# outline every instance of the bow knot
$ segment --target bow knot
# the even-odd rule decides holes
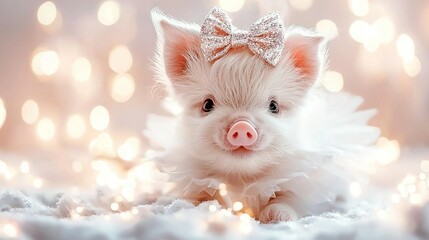
[[[233,48],[248,47],[251,52],[257,55],[273,66],[277,64],[280,59],[284,46],[284,33],[282,24],[278,13],[272,13],[265,16],[260,19],[252,25],[250,31],[241,30],[234,27],[231,22],[230,18],[223,11],[218,8],[214,8],[210,12],[201,26],[201,45],[204,56],[209,61],[214,61],[225,55],[229,50]]]

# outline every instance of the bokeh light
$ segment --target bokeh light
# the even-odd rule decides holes
[[[420,73],[421,69],[421,65],[420,61],[417,56],[412,56],[412,58],[410,59],[403,59],[403,64],[404,70],[408,76],[413,77],[415,77]]]
[[[238,11],[244,6],[245,0],[232,0],[234,1],[228,0],[219,0],[218,3],[220,8],[221,8],[226,11],[231,12],[236,12]]]
[[[330,40],[335,38],[338,34],[338,30],[336,24],[332,21],[328,19],[321,19],[323,20],[319,20],[316,24],[316,30],[328,39]]]
[[[0,97],[0,129],[1,129],[6,119],[6,109],[3,101]]]
[[[128,74],[120,74],[116,76],[115,76],[112,82],[110,89],[110,94],[113,100],[117,102],[125,102],[129,100],[133,95],[135,90],[135,84],[134,80],[132,76]]]
[[[75,114],[77,115],[73,115],[68,118],[66,126],[67,131],[67,135],[71,138],[77,139],[83,137],[86,131],[86,126],[84,118],[82,116]]]
[[[394,162],[399,159],[399,158],[401,151],[399,143],[395,140],[390,140],[385,137],[380,137],[376,144],[379,149],[379,155],[377,158],[377,162],[382,165],[388,165]]]
[[[25,101],[22,107],[21,111],[21,115],[24,122],[28,124],[32,124],[36,122],[38,120],[39,116],[39,107],[37,103],[34,100],[30,99],[26,101]]]
[[[368,0],[349,0],[348,3],[349,3],[349,7],[352,13],[357,16],[362,17],[368,15],[369,11],[369,4]]]
[[[18,236],[18,231],[17,227],[9,223],[8,223],[4,225],[2,230],[3,230],[4,235],[9,238],[14,238]]]
[[[107,133],[103,133],[105,132],[99,134],[96,138],[92,139],[89,145],[89,150],[92,156],[112,157],[116,156],[112,137]]]
[[[338,92],[342,90],[343,88],[344,82],[342,74],[339,73],[335,71],[327,71],[324,76],[322,83],[322,84],[328,91],[333,92]]]
[[[410,60],[414,57],[415,51],[415,46],[414,42],[410,36],[406,34],[401,34],[398,38],[396,44],[397,54],[405,60]]]
[[[137,155],[139,151],[140,145],[140,141],[139,139],[135,137],[131,137],[131,138],[126,139],[124,143],[121,145],[119,147],[117,151],[119,157],[124,160],[126,161],[130,161],[134,159]]]
[[[100,23],[104,25],[109,26],[114,24],[119,20],[121,12],[121,8],[119,3],[115,1],[104,1],[100,6],[98,12],[98,19]]]
[[[97,107],[93,108],[90,114],[90,123],[93,128],[98,131],[102,131],[106,129],[108,127],[110,120],[110,118],[108,110],[103,106],[95,106]]]
[[[387,17],[381,17],[375,21],[374,26],[377,30],[380,36],[381,42],[385,44],[386,44],[390,43],[393,39],[395,35],[395,26],[391,19]]]
[[[109,56],[109,65],[112,70],[117,73],[124,73],[128,71],[129,71],[132,66],[133,62],[132,54],[131,53],[127,46],[123,45],[117,45],[110,51]]]
[[[37,12],[37,18],[40,24],[47,26],[52,24],[55,20],[57,17],[57,9],[54,3],[50,1],[47,1],[40,5]]]
[[[89,60],[83,57],[79,57],[73,62],[72,69],[72,74],[73,78],[77,81],[82,82],[89,80],[91,76],[92,69],[91,64]]]
[[[353,40],[357,41],[355,42],[363,43],[365,39],[365,32],[366,34],[368,27],[369,29],[369,24],[366,22],[362,20],[356,20],[350,25],[349,29],[349,33]]]
[[[51,50],[43,50],[38,52],[33,56],[31,65],[32,69],[33,72],[37,75],[43,76],[44,75],[48,76],[56,73],[59,67],[59,59],[58,55],[55,51]]]
[[[55,137],[55,132],[56,132],[54,123],[51,119],[47,118],[43,118],[38,121],[36,130],[37,132],[37,134],[41,140],[46,140],[44,141],[51,140]]]
[[[301,11],[305,11],[312,7],[313,1],[313,0],[289,0],[290,5],[295,9]]]

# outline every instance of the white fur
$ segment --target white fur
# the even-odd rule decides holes
[[[212,64],[204,59],[199,44],[199,25],[182,22],[171,18],[163,14],[158,10],[152,10],[152,17],[158,36],[157,54],[154,62],[158,80],[184,109],[179,116],[179,147],[169,150],[169,156],[181,164],[180,169],[186,169],[189,179],[202,181],[209,178],[226,183],[233,193],[238,193],[246,187],[259,181],[272,180],[294,176],[306,169],[315,168],[307,156],[303,157],[298,144],[299,133],[296,118],[301,105],[309,91],[317,91],[318,81],[325,68],[325,45],[321,38],[310,31],[299,28],[291,28],[286,31],[285,49],[281,60],[276,67],[272,67],[246,49],[234,49]],[[288,220],[304,215],[309,211],[303,210],[291,189],[278,188],[266,202],[259,201],[258,206],[248,206],[260,220],[266,222]],[[250,156],[239,156],[228,151],[233,147],[226,141],[226,130],[234,120],[242,117],[249,119],[254,123],[259,135],[257,142],[252,148],[253,152]],[[314,69],[313,74],[304,74],[294,64],[293,51],[303,48],[308,52],[308,61]],[[199,201],[217,198],[218,194],[211,192],[191,194],[182,190],[182,197]],[[202,102],[209,97],[215,99],[215,110],[207,114],[201,111]],[[279,115],[268,112],[268,105],[273,98],[282,106]],[[185,59],[186,65],[181,64],[176,59]]]

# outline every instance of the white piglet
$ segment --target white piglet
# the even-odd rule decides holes
[[[201,26],[176,20],[154,9],[151,14],[158,38],[155,62],[156,77],[182,111],[163,124],[161,117],[153,117],[145,134],[150,138],[165,138],[169,144],[157,143],[165,148],[158,160],[175,184],[173,193],[196,204],[203,201],[216,200],[225,207],[231,207],[234,202],[241,202],[244,208],[235,210],[245,212],[266,223],[292,220],[331,209],[346,199],[348,186],[360,156],[370,150],[370,145],[378,137],[378,129],[365,125],[375,110],[355,111],[363,100],[344,93],[327,93],[320,86],[326,63],[326,44],[323,37],[311,31],[300,28],[284,29],[277,14],[269,14],[251,26],[249,31],[239,30],[232,25],[230,19],[220,9],[214,8]],[[174,124],[175,128],[167,127],[168,124]]]

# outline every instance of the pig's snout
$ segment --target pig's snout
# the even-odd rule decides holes
[[[227,134],[227,139],[230,144],[238,147],[242,146],[244,147],[253,145],[257,140],[258,138],[258,134],[256,130],[249,121],[245,120],[239,120],[232,124]]]

